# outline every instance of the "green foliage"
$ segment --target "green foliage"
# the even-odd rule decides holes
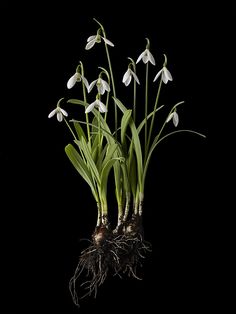
[[[156,113],[164,106],[159,104],[159,98],[163,82],[172,81],[172,76],[167,68],[167,59],[166,54],[162,69],[156,75],[154,81],[160,79],[154,104],[148,103],[148,96],[154,87],[149,82],[148,62],[155,64],[154,58],[149,50],[151,45],[149,39],[146,49],[139,57],[136,63],[146,58],[146,70],[145,99],[137,103],[137,92],[136,83],[140,84],[138,78],[134,61],[130,58],[131,62],[122,82],[128,86],[132,78],[134,82],[134,94],[133,101],[129,99],[124,103],[132,104],[132,108],[125,106],[121,100],[116,97],[115,82],[109,50],[113,44],[107,39],[104,28],[96,19],[99,27],[99,36],[96,42],[89,41],[86,46],[86,50],[91,49],[94,44],[104,44],[108,68],[99,66],[99,85],[94,85],[95,81],[89,86],[84,76],[86,72],[81,61],[76,69],[76,74],[68,82],[69,89],[77,82],[82,84],[81,99],[68,99],[67,105],[78,105],[85,109],[92,106],[92,113],[87,113],[78,120],[70,118],[67,122],[67,112],[60,107],[63,102],[61,98],[54,110],[48,116],[58,115],[58,121],[64,119],[74,138],[74,143],[66,146],[65,151],[69,159],[79,174],[89,186],[96,201],[101,209],[100,214],[107,214],[107,194],[109,173],[113,172],[115,187],[115,193],[119,210],[119,214],[123,214],[124,198],[129,197],[126,201],[130,202],[129,196],[131,191],[135,209],[143,202],[146,176],[152,155],[159,144],[162,140],[176,133],[188,132],[202,136],[199,132],[183,129],[165,133],[165,126],[172,118],[176,128],[179,119],[176,108],[184,102],[179,102],[172,107],[162,123],[155,124]],[[89,102],[90,92],[93,86],[97,89],[96,101]],[[136,111],[143,112],[144,116],[140,121],[136,121]],[[110,113],[114,113],[114,120],[110,119]],[[145,109],[139,106],[145,102]],[[117,108],[121,109],[118,116]]]

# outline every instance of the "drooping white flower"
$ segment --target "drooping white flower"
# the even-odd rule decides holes
[[[141,60],[146,64],[148,62],[153,63],[151,64],[155,65],[155,60],[153,56],[147,47],[140,55],[137,60],[136,63],[136,64]]]
[[[86,78],[78,72],[77,72],[71,77],[70,78],[67,83],[67,88],[70,89],[77,83],[75,82],[80,82],[82,80],[85,85],[88,91],[89,85],[89,84]]]
[[[85,49],[88,50],[92,48],[95,44],[96,43],[101,43],[101,40],[103,40],[106,44],[111,46],[114,47],[114,45],[111,41],[104,37],[98,34],[97,35],[93,35],[91,36],[87,39],[87,43]]]
[[[179,117],[176,111],[175,111],[171,113],[168,117],[166,121],[166,122],[170,122],[168,121],[172,120],[175,127],[177,127],[177,126],[179,122]]]
[[[103,95],[106,92],[104,91],[110,92],[110,87],[108,83],[104,80],[99,77],[99,78],[95,80],[90,84],[88,88],[88,92],[90,93],[90,92],[95,85],[96,83],[97,89],[99,94]]]
[[[49,113],[48,118],[50,118],[54,116],[56,113],[57,117],[57,119],[60,123],[63,119],[63,116],[67,117],[68,115],[68,114],[65,110],[58,106],[56,108]]]
[[[126,85],[124,86],[128,86],[130,84],[132,77],[133,77],[135,81],[139,84],[140,84],[139,80],[135,72],[133,71],[129,68],[128,68],[123,77],[122,82]]]
[[[98,99],[97,99],[86,108],[85,113],[89,113],[91,111],[96,107],[98,108],[101,113],[103,113],[107,112],[107,109],[105,105]]]
[[[172,81],[173,79],[171,74],[169,70],[164,66],[163,67],[156,75],[153,81],[154,83],[157,80],[160,75],[161,75],[161,78],[164,83],[167,84],[168,81]]]

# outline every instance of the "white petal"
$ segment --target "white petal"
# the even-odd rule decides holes
[[[50,118],[54,116],[58,111],[58,108],[56,108],[50,112],[48,116],[48,118]]]
[[[67,118],[68,114],[64,109],[60,108],[61,113],[65,116],[66,116]]]
[[[60,122],[62,122],[63,118],[63,116],[61,112],[59,110],[57,113],[57,120]]]
[[[107,109],[105,105],[99,100],[97,100],[97,104],[99,108],[99,111],[102,113],[107,112]]]
[[[86,47],[84,48],[87,50],[91,49],[95,44],[96,42],[96,38],[87,43]]]
[[[165,67],[163,67],[163,70],[165,75],[167,79],[168,80],[172,81],[173,79],[171,74],[169,70]]]
[[[94,39],[95,39],[97,35],[94,35],[90,36],[87,40],[87,42],[89,42]]]
[[[74,86],[78,78],[79,74],[79,73],[76,72],[68,81],[67,84],[67,88],[70,89]]]
[[[173,112],[167,117],[166,122],[168,122],[173,118],[174,114],[174,112]]]
[[[93,110],[95,105],[96,105],[96,101],[92,103],[86,108],[85,113],[88,113]]]
[[[95,81],[92,81],[88,88],[88,93],[90,93],[90,92],[94,86],[96,84],[97,80],[93,80]]]
[[[131,75],[130,75],[124,83],[126,87],[127,86],[130,84],[132,78]]]
[[[136,64],[141,60],[146,53],[146,49],[145,51],[141,53],[136,62]]]
[[[166,85],[168,81],[168,79],[165,75],[164,71],[162,69],[162,80]]]
[[[89,89],[89,84],[87,79],[83,76],[81,76],[82,80],[84,84],[87,89],[88,91]]]
[[[179,117],[177,113],[178,112],[173,112],[173,123],[176,128],[179,122]]]
[[[148,61],[149,60],[155,67],[155,60],[153,56],[149,50],[147,50]]]
[[[137,83],[140,84],[139,80],[136,74],[136,73],[131,70],[130,70],[132,75]]]
[[[105,93],[105,89],[102,83],[102,79],[100,78],[98,78],[96,83],[97,87],[98,93],[103,95]]]
[[[110,91],[110,86],[109,85],[105,80],[101,79],[101,83],[102,83],[104,89],[108,92]]]
[[[156,81],[161,74],[163,70],[161,69],[156,75],[153,81],[154,83]]]
[[[103,87],[102,83],[98,84],[97,85],[97,89],[99,94],[103,95],[105,92],[104,85]]]
[[[131,70],[128,68],[123,77],[122,82],[125,83],[130,75],[131,71],[130,73]]]
[[[149,61],[148,55],[146,54],[145,54],[142,59],[145,64]]]
[[[106,38],[102,37],[105,43],[113,47],[114,47],[114,45],[111,41]]]

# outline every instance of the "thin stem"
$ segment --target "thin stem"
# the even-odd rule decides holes
[[[85,113],[86,117],[87,134],[88,140],[89,149],[91,150],[91,137],[90,133],[89,120],[88,113]],[[86,91],[84,82],[83,81],[82,79],[82,84],[83,94],[84,102],[87,103]],[[84,70],[82,62],[80,62],[81,66],[81,72],[83,73],[81,73],[84,78]]]
[[[113,95],[116,99],[116,95],[115,86],[113,74],[112,67],[109,54],[108,48],[106,43],[105,42],[105,47],[108,61],[110,72],[111,79],[113,92]],[[116,137],[117,135],[118,122],[117,111],[117,106],[115,102],[114,101],[115,109],[115,127]],[[105,36],[105,31],[104,33],[104,38]]]
[[[162,133],[164,128],[167,123],[167,119],[166,119],[163,124],[157,136],[156,137],[157,141],[158,140]],[[179,102],[175,105],[173,106],[169,113],[169,115],[174,111],[176,107],[184,103],[184,101],[180,101],[182,102]]]
[[[145,157],[147,154],[148,147],[147,142],[147,123],[148,107],[148,63],[147,61],[146,68],[146,75],[145,92]]]
[[[155,118],[156,110],[160,94],[162,84],[162,80],[160,80],[158,89],[157,93],[154,107],[153,112],[152,118],[149,131],[147,144],[145,154],[145,161],[146,163],[146,159],[148,154],[150,142],[153,128]]]
[[[110,73],[111,81],[112,83],[113,95],[116,99],[116,95],[114,79],[112,68],[112,66],[111,62],[108,48],[106,42],[104,42],[105,44],[106,55],[107,57]],[[117,110],[117,106],[114,100],[115,110],[115,136],[117,136],[118,123]],[[95,21],[100,25],[104,38],[106,38],[106,34],[103,25],[94,18]]]
[[[77,138],[75,134],[69,124],[65,117],[63,117],[66,124],[72,134],[72,136],[73,136],[76,141],[77,139]]]
[[[137,84],[136,79],[133,79],[133,119],[135,124],[136,118],[136,88]],[[132,60],[131,61],[130,65],[128,66],[132,65],[133,71],[136,75],[136,64],[134,60],[133,59],[129,57],[128,59]]]
[[[136,122],[136,80],[134,80],[134,84],[133,97],[133,118],[135,124]]]

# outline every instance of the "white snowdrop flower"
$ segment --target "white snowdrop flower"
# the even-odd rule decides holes
[[[95,44],[96,43],[101,43],[101,40],[103,40],[106,44],[111,46],[114,47],[114,45],[111,41],[104,37],[98,34],[97,35],[93,35],[91,36],[87,39],[87,43],[85,49],[88,50],[92,48]]]
[[[166,121],[166,122],[170,122],[168,121],[172,120],[175,127],[177,127],[177,126],[179,122],[179,117],[176,111],[175,111],[171,113],[168,117]]]
[[[85,113],[89,113],[91,111],[96,107],[98,108],[101,113],[103,113],[107,112],[107,109],[105,105],[98,99],[97,99],[86,108]]]
[[[67,88],[70,89],[77,83],[75,82],[80,82],[82,80],[85,85],[88,91],[89,85],[89,84],[87,80],[84,76],[77,72],[71,77],[70,78],[67,83]]]
[[[67,117],[68,115],[68,113],[63,109],[58,106],[56,108],[49,113],[48,118],[50,118],[54,116],[56,113],[57,117],[57,119],[60,123],[63,119],[63,116]]]
[[[141,60],[146,64],[148,62],[153,63],[151,64],[155,65],[155,60],[153,56],[147,47],[140,55],[137,60],[136,63],[136,64]]]
[[[164,83],[167,84],[168,81],[172,81],[173,79],[171,74],[169,70],[164,66],[163,67],[156,75],[153,81],[154,83],[157,80],[160,75],[161,75],[161,78]]]
[[[137,76],[134,71],[133,71],[129,68],[128,68],[123,77],[122,82],[126,85],[124,86],[128,86],[130,84],[132,77],[133,77],[135,81],[139,84],[140,84],[139,80]]]
[[[88,92],[90,93],[90,92],[96,84],[98,92],[98,93],[102,95],[106,92],[104,91],[110,92],[110,87],[108,83],[104,80],[99,77],[99,78],[95,80],[90,84],[88,88]]]

